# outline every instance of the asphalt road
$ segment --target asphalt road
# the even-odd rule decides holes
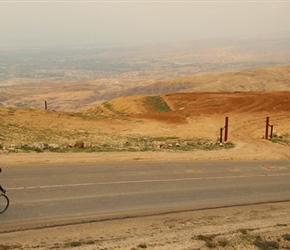
[[[290,161],[262,162],[258,161],[250,162],[235,162],[231,161],[185,162],[164,163],[142,162],[137,161],[133,164],[123,163],[109,164],[105,163],[91,164],[31,166],[19,166],[2,167],[1,184],[7,191],[7,195],[10,200],[10,205],[7,211],[0,215],[0,232],[65,224],[86,222],[107,219],[171,212],[239,205],[290,200]]]

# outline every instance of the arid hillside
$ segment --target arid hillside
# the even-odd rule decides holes
[[[115,117],[125,117],[154,119],[171,123],[182,123],[191,117],[214,115],[247,114],[258,113],[262,113],[285,112],[290,111],[290,97],[289,92],[286,91],[282,92],[216,92],[182,93],[174,93],[162,95],[134,96],[117,98],[87,110],[85,113],[99,115],[103,114]]]
[[[278,66],[280,67],[259,68],[234,72],[211,74],[173,79],[163,80],[148,86],[140,87],[128,89],[123,96],[141,94],[160,94],[176,92],[225,92],[248,91],[290,91],[290,66]]]
[[[104,93],[119,96],[127,93],[125,96],[111,99],[98,104],[95,98],[99,95],[93,82],[66,84],[45,84],[37,87],[37,82],[3,87],[1,94],[2,104],[0,111],[0,154],[30,152],[70,152],[74,151],[83,152],[136,152],[175,151],[200,152],[193,157],[201,159],[290,159],[290,66],[282,66],[261,69],[255,69],[233,73],[214,74],[189,78],[171,79],[150,86],[144,86],[142,92],[151,94],[135,95],[139,91],[125,89],[114,92],[114,88],[108,89],[104,88]],[[272,127],[267,126],[273,137],[271,141],[265,140],[266,120],[268,116]],[[228,141],[224,145],[223,136],[226,116],[229,120]],[[15,100],[22,100],[32,105],[17,105],[22,107],[10,106]],[[44,100],[48,101],[48,110],[44,109]],[[33,108],[34,104],[42,103],[43,107]]]
[[[63,112],[22,108],[0,108],[0,114],[1,129],[0,140],[2,154],[17,152],[75,152],[141,152],[189,152],[190,156],[199,159],[290,159],[290,92],[255,92],[191,93],[175,93],[163,95],[137,96],[118,98],[81,112]],[[229,119],[228,144],[220,144],[220,130],[225,124],[225,116]],[[273,125],[273,140],[265,140],[266,116],[270,118],[270,125]],[[81,161],[89,160],[88,156],[83,157]],[[76,142],[83,142],[77,146]]]
[[[1,86],[0,99],[0,106],[5,107],[22,107],[44,109],[44,104],[47,100],[48,109],[62,111],[77,111],[99,105],[101,103],[120,97],[125,96],[165,94],[180,92],[225,92],[248,91],[290,91],[290,66],[276,66],[278,67],[258,68],[236,72],[220,73],[211,74],[180,78],[159,80],[147,78],[133,77],[116,79],[112,78],[104,78],[93,80],[71,81],[53,81],[33,79],[15,79],[7,82]]]

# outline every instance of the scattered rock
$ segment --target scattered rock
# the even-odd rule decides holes
[[[153,141],[151,145],[152,145],[153,148],[163,148],[165,144],[164,142],[157,141]]]
[[[35,148],[43,150],[49,148],[49,145],[47,143],[41,142],[35,142],[34,145]]]
[[[56,149],[60,148],[58,144],[48,144],[48,147],[51,149]]]

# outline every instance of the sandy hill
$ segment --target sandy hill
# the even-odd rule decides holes
[[[0,108],[1,131],[0,138],[0,153],[5,154],[13,152],[21,152],[26,149],[30,149],[37,143],[56,144],[65,149],[72,141],[82,141],[87,143],[90,152],[140,150],[139,144],[144,142],[146,147],[151,147],[151,143],[157,140],[168,141],[168,145],[172,144],[191,143],[198,140],[217,142],[220,134],[220,129],[225,125],[225,117],[229,117],[229,141],[234,144],[236,148],[225,150],[215,150],[207,152],[190,154],[190,156],[199,159],[290,159],[290,92],[238,92],[206,93],[176,93],[161,95],[137,96],[117,98],[82,112],[66,112],[21,108]],[[275,143],[265,139],[265,125],[266,117],[270,117],[270,124],[274,126]],[[60,154],[52,160],[63,159]],[[83,156],[82,161],[88,161],[89,157]],[[161,148],[156,151],[170,150]],[[193,147],[190,151],[196,151]]]
[[[255,69],[245,70],[238,72],[231,72],[215,74],[210,74],[191,77],[187,77],[175,79],[169,79],[152,84],[148,86],[132,88],[124,92],[124,96],[140,94],[161,94],[173,92],[216,92],[253,91],[290,91],[290,66],[278,66],[280,67],[257,68]]]
[[[13,106],[20,107],[37,108],[41,109],[44,108],[44,102],[47,101],[49,109],[54,110],[71,111],[75,111],[98,105],[103,102],[124,96],[142,95],[163,94],[181,92],[224,92],[247,91],[290,91],[290,66],[276,66],[278,67],[258,68],[237,72],[233,72],[214,74],[210,74],[197,76],[155,81],[137,78],[133,80],[103,79],[67,82],[61,81],[49,82],[44,80],[30,79],[20,79],[12,81],[9,84],[1,86],[0,99],[0,106],[7,107]]]
[[[114,117],[125,117],[154,119],[174,123],[186,122],[186,118],[207,115],[225,115],[243,113],[247,114],[254,113],[262,113],[287,112],[290,110],[290,92],[285,91],[283,92],[215,92],[175,93],[160,95],[144,95],[125,97],[120,97],[104,103],[96,107],[91,108],[85,111],[85,113],[93,115],[106,115]]]
[[[153,140],[169,140],[168,144],[177,145],[185,142],[189,144],[196,140],[209,140],[217,143],[220,132],[220,128],[224,127],[225,117],[229,117],[229,140],[237,146],[221,153],[210,153],[210,158],[223,159],[290,159],[289,145],[290,139],[290,113],[289,66],[262,69],[256,69],[233,73],[228,73],[162,81],[153,86],[159,86],[153,94],[147,95],[134,95],[115,98],[94,106],[94,101],[90,101],[85,105],[80,105],[88,108],[72,112],[50,110],[53,103],[60,108],[65,104],[70,110],[70,104],[66,102],[66,97],[73,100],[73,96],[82,102],[82,93],[86,93],[86,100],[94,100],[88,94],[94,87],[87,82],[83,91],[78,91],[77,83],[73,85],[73,89],[66,87],[56,89],[50,94],[49,86],[45,84],[46,98],[50,95],[54,96],[53,102],[49,102],[49,109],[4,107],[0,108],[0,153],[21,152],[35,147],[35,143],[50,144],[56,144],[63,148],[67,148],[72,142],[83,141],[91,151],[122,151],[127,150],[140,151],[140,142],[144,143],[142,150],[149,149]],[[277,143],[262,139],[265,135],[265,125],[266,117],[270,117],[270,124],[273,125]],[[25,98],[32,98],[42,91],[42,88],[31,87],[28,95],[25,91],[25,84],[18,92]],[[205,85],[212,92],[201,92]],[[167,93],[158,94],[159,90]],[[144,91],[152,88],[147,86]],[[208,159],[209,155],[201,157]],[[180,91],[171,92],[175,89]],[[173,137],[175,141],[170,141]],[[70,92],[66,92],[69,88]]]

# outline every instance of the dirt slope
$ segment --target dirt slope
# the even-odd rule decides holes
[[[73,113],[28,109],[1,108],[0,113],[1,130],[0,143],[2,148],[6,148],[13,144],[32,144],[36,142],[55,143],[62,145],[71,141],[82,140],[91,144],[111,145],[125,144],[129,137],[139,138],[150,137],[157,137],[200,138],[217,141],[220,134],[220,130],[225,124],[225,117],[229,117],[229,132],[228,141],[235,144],[235,148],[229,150],[197,151],[193,154],[184,152],[179,154],[188,154],[189,159],[237,159],[241,160],[252,159],[290,159],[290,148],[288,143],[290,131],[290,92],[243,92],[239,93],[178,93],[152,97],[159,102],[148,102],[148,96],[138,96],[113,100],[104,105],[78,113]],[[270,124],[274,126],[273,133],[281,143],[274,143],[264,139],[266,126],[266,117],[270,117]],[[76,157],[76,161],[89,161],[89,158],[76,154],[69,159]],[[96,161],[95,157],[106,158],[91,153],[89,157]],[[13,161],[14,156],[10,156],[5,159],[7,163]],[[139,152],[137,158],[147,157],[145,153]],[[118,157],[126,157],[127,153],[120,153]],[[164,154],[171,151],[160,149]],[[54,156],[54,161],[62,161]],[[4,155],[8,151],[0,150]],[[280,141],[279,136],[284,138]],[[26,155],[26,159],[30,158]]]
[[[165,79],[161,80],[153,79],[150,75],[144,78],[125,78],[119,79],[109,78],[78,81],[52,81],[36,79],[12,79],[5,83],[0,83],[1,90],[0,97],[0,106],[7,107],[13,106],[44,109],[44,101],[47,101],[49,110],[76,111],[95,106],[105,101],[111,100],[123,96],[161,94],[180,92],[224,92],[247,91],[290,91],[290,66],[278,66],[274,67],[258,68],[236,72],[232,72],[201,75],[172,79]]]

